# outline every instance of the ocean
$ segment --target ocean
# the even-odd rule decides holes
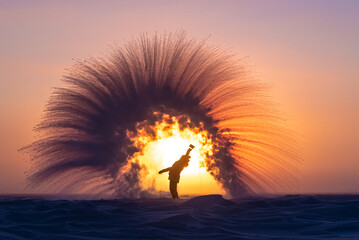
[[[280,239],[359,239],[359,195],[294,195],[263,197],[258,196],[239,200],[228,200],[219,195],[208,195],[175,200],[163,198],[158,199],[84,200],[63,200],[47,196],[8,196],[0,196],[0,239],[50,239],[76,239],[80,240],[117,239]]]

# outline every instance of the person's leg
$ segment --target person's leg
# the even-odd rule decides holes
[[[177,182],[175,181],[170,181],[170,191],[173,198],[173,199],[178,198],[177,186]]]

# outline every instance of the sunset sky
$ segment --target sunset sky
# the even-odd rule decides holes
[[[328,1],[236,1],[70,1],[1,1],[0,3],[0,193],[30,193],[31,189],[24,190],[25,174],[31,165],[18,149],[32,142],[35,135],[31,129],[40,121],[44,107],[54,87],[60,85],[61,74],[78,59],[100,56],[108,51],[110,46],[137,37],[140,33],[169,32],[184,30],[192,37],[202,39],[210,36],[207,42],[230,50],[240,57],[254,79],[270,83],[273,87],[273,94],[279,109],[288,117],[288,125],[297,132],[299,150],[303,160],[298,166],[298,187],[282,190],[289,193],[359,193],[359,1]]]

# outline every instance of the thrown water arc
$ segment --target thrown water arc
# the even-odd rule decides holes
[[[211,156],[207,156],[205,163],[207,170],[233,198],[268,187],[275,187],[281,184],[280,179],[275,179],[278,171],[287,176],[292,175],[291,164],[297,157],[292,147],[292,137],[281,123],[281,117],[275,110],[266,86],[247,77],[243,68],[229,53],[186,37],[184,32],[174,34],[149,36],[143,35],[138,39],[112,49],[112,53],[107,57],[77,62],[62,79],[66,86],[55,90],[48,103],[43,120],[34,130],[40,133],[37,140],[23,149],[29,153],[33,163],[28,179],[31,186],[51,186],[61,191],[72,192],[81,191],[123,197],[140,197],[155,193],[141,188],[139,174],[141,166],[129,161],[134,155],[143,150],[138,146],[134,146],[129,135],[135,135],[139,129],[151,129],[157,122],[167,121],[166,116],[175,117],[182,128],[197,128],[201,131],[206,131],[213,145]],[[123,174],[124,167],[130,168]]]

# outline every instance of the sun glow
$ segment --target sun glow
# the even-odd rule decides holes
[[[221,188],[215,181],[211,175],[206,170],[206,166],[205,159],[213,155],[212,148],[212,142],[207,131],[201,129],[197,127],[191,128],[182,128],[179,123],[177,118],[167,115],[163,115],[164,120],[150,127],[146,126],[137,128],[137,134],[130,137],[136,147],[143,150],[134,155],[131,161],[139,163],[141,167],[141,188],[149,190],[168,191],[168,173],[159,175],[158,171],[164,168],[171,167],[174,162],[178,160],[181,156],[185,154],[190,144],[192,144],[196,147],[191,151],[189,166],[184,169],[181,174],[181,179],[178,187],[180,194],[198,194],[219,193],[223,192]]]

